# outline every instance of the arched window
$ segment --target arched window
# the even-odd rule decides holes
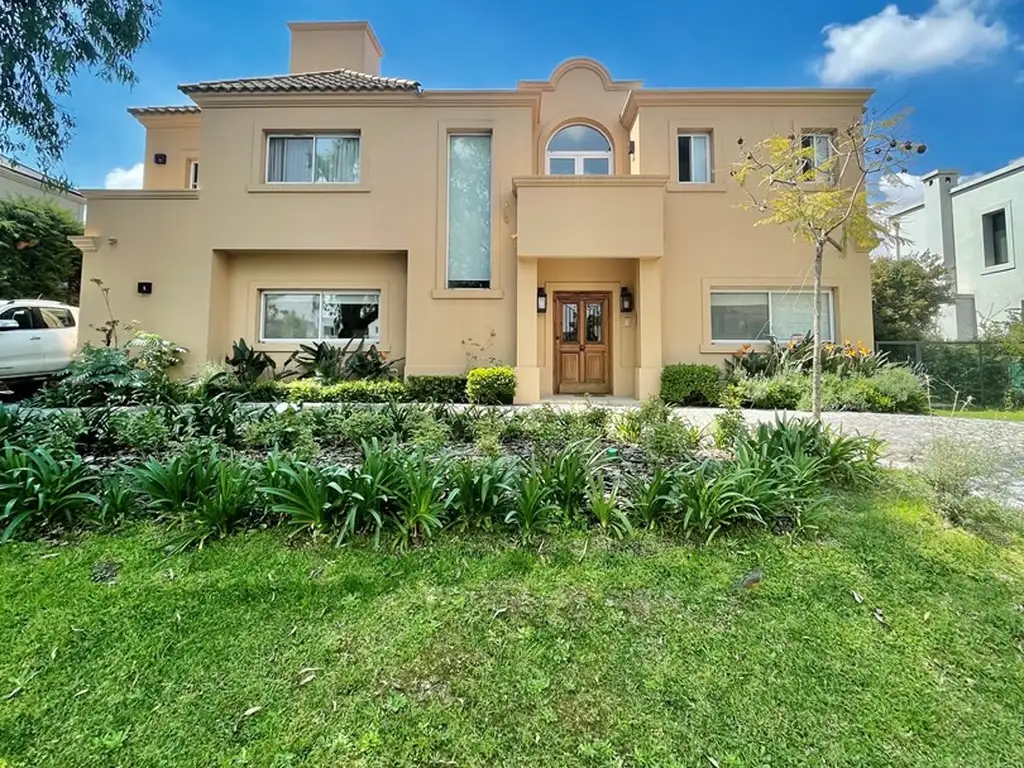
[[[597,129],[586,125],[576,124],[564,127],[550,138],[546,153],[546,163],[547,173],[551,175],[611,175],[613,166],[612,147],[607,137]]]

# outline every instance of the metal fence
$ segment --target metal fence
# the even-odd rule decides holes
[[[1024,361],[1008,354],[1002,346],[996,342],[922,341],[899,342],[877,341],[876,350],[886,353],[891,362],[904,362],[927,374],[930,380],[933,400],[937,405],[963,404],[968,397],[972,403],[984,407],[998,408],[1007,405],[1018,405],[1024,401]]]

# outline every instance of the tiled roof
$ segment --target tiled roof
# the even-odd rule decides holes
[[[194,114],[199,114],[201,110],[196,106],[189,105],[187,106],[165,106],[145,107],[129,108],[128,112],[133,115]]]
[[[388,78],[366,74],[347,69],[335,69],[325,71],[196,83],[180,85],[179,90],[186,94],[220,92],[335,92],[370,91],[419,91],[419,82],[398,78]]]

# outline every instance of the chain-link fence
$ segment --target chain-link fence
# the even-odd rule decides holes
[[[963,404],[969,396],[972,403],[981,407],[996,408],[1020,405],[1024,400],[1024,361],[1008,354],[1001,344],[993,342],[926,341],[899,342],[880,341],[875,343],[877,351],[886,353],[891,362],[905,362],[926,374],[930,377],[933,402],[937,405]]]

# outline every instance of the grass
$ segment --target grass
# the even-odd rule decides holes
[[[595,534],[551,538],[539,550],[513,548],[503,539],[443,537],[429,547],[396,557],[365,549],[288,546],[276,531],[241,534],[200,551],[165,559],[159,551],[167,532],[143,525],[114,536],[92,535],[73,545],[15,544],[0,548],[0,703],[0,766],[442,766],[948,766],[1024,764],[1024,543],[1001,547],[943,525],[916,499],[849,498],[830,509],[820,542],[797,544],[763,534],[720,539],[707,548],[691,548],[655,535],[614,542]],[[765,570],[761,588],[742,591],[734,583],[755,566]],[[115,570],[101,563],[120,563],[114,585],[92,581]]]
[[[1002,420],[1018,422],[1024,421],[1024,410],[1015,410],[1011,411],[991,409],[977,410],[959,409],[954,413],[950,409],[933,411],[933,415],[942,416],[954,416],[964,418],[998,420]]]

